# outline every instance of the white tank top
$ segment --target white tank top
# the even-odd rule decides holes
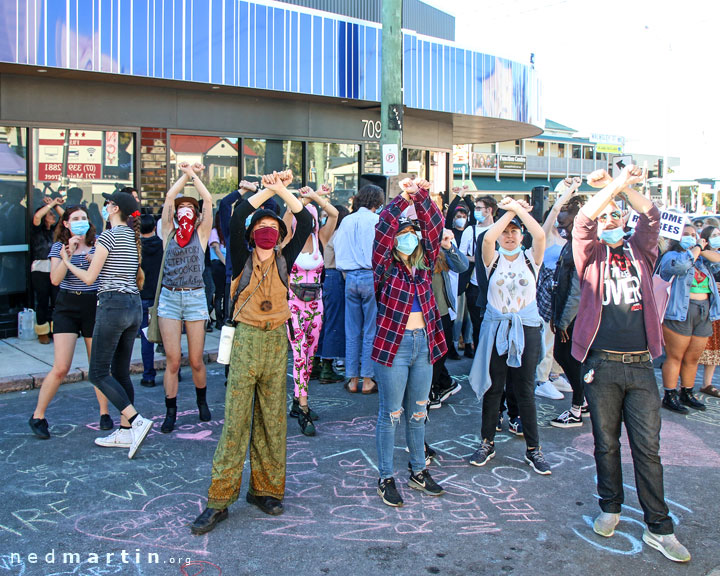
[[[323,264],[323,258],[319,251],[317,235],[313,233],[311,236],[313,241],[313,251],[309,253],[307,252],[301,252],[295,261],[295,265],[306,271],[314,270]]]

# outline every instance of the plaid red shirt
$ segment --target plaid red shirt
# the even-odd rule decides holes
[[[416,270],[414,276],[408,268],[393,258],[392,252],[401,214],[410,204],[400,195],[393,199],[381,213],[376,229],[372,263],[376,290],[386,270],[392,270],[383,285],[378,302],[377,327],[371,358],[384,366],[391,366],[402,339],[412,306],[413,297],[416,291],[425,321],[428,337],[430,363],[434,363],[446,353],[447,349],[439,313],[432,290],[432,275],[439,248],[442,231],[443,217],[436,205],[430,198],[427,190],[420,189],[414,196],[414,203],[422,235],[421,243],[425,253],[425,270]]]

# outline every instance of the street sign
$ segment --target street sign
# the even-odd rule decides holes
[[[384,144],[382,147],[382,154],[383,174],[387,176],[394,176],[399,174],[398,144]]]
[[[613,178],[617,177],[626,166],[633,164],[633,157],[630,155],[625,155],[621,156],[614,156],[612,163],[612,176]]]

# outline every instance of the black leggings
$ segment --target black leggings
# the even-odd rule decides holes
[[[52,321],[52,314],[59,288],[51,284],[50,273],[37,271],[31,272],[32,285],[36,298],[36,324],[40,326]]]
[[[448,354],[446,352],[433,366],[433,376],[431,386],[431,394],[440,392],[446,390],[452,386],[452,379],[445,365]],[[453,325],[449,313],[441,317],[442,325],[448,349],[452,344],[452,339]]]
[[[217,324],[221,324],[224,320],[224,312],[225,306],[224,302],[226,290],[225,284],[226,280],[226,272],[225,265],[218,260],[213,260],[211,263],[213,283],[214,283],[214,306]]]
[[[568,327],[567,332],[569,337],[566,343],[561,342],[560,334],[556,330],[553,354],[556,361],[562,368],[573,390],[572,401],[572,406],[581,406],[584,402],[584,383],[582,379],[582,363],[575,359],[571,354],[572,342],[572,337],[574,325],[574,319]]]
[[[493,442],[502,395],[507,381],[511,381],[514,394],[516,398],[527,447],[534,448],[539,447],[539,438],[535,400],[535,371],[537,366],[542,345],[542,336],[541,327],[523,326],[525,343],[520,367],[512,368],[507,365],[507,354],[500,357],[494,344],[489,366],[491,385],[483,397],[482,428],[483,439]]]

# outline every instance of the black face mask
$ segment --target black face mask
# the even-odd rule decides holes
[[[571,236],[570,231],[564,228],[558,228],[557,230],[560,237],[567,240]]]

